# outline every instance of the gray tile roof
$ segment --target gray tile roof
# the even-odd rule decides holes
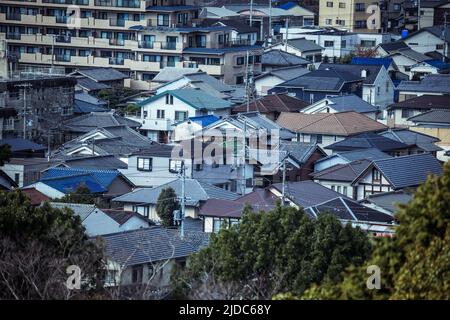
[[[50,205],[55,208],[60,209],[68,208],[72,210],[74,214],[80,217],[81,221],[83,221],[92,213],[97,210],[98,210],[94,204],[86,204],[66,203],[50,202]]]
[[[311,63],[311,62],[305,59],[290,53],[281,50],[271,49],[272,50],[265,51],[262,55],[262,64],[265,65],[276,66],[281,67],[286,66],[303,65],[307,65]]]
[[[398,204],[406,204],[413,198],[413,194],[403,191],[393,191],[391,192],[387,192],[376,194],[371,195],[366,198],[365,202],[373,203],[377,206],[389,211],[389,212],[394,213],[398,210]]]
[[[338,112],[354,111],[361,113],[366,113],[377,112],[378,108],[365,101],[359,97],[353,94],[346,95],[330,97],[325,98],[330,101],[330,106]]]
[[[199,69],[197,68],[188,68],[168,67],[164,67],[152,80],[152,82],[163,82],[163,83],[172,81],[181,77],[187,74],[195,73],[199,71]]]
[[[312,173],[313,178],[318,180],[335,181],[340,181],[351,182],[357,177],[371,164],[371,160],[356,160],[346,164],[337,164],[333,166],[317,172]]]
[[[318,70],[325,70],[329,69],[331,70],[335,70],[339,72],[344,72],[351,73],[356,78],[362,78],[361,75],[363,70],[366,70],[366,77],[362,79],[364,84],[373,84],[375,81],[383,66],[379,65],[373,65],[351,64],[331,64],[321,63]]]
[[[296,204],[302,207],[307,207],[314,206],[319,204],[336,198],[342,196],[342,195],[330,189],[312,181],[301,181],[297,182],[288,182],[284,185],[286,185],[286,196]],[[281,192],[282,188],[282,183],[278,183],[271,186]]]
[[[315,144],[303,143],[299,142],[287,141],[281,141],[280,151],[289,153],[289,156],[295,160],[299,165],[304,164],[315,151],[319,149],[320,152],[325,155],[325,152],[322,150]]]
[[[422,123],[427,123],[442,124],[449,125],[450,123],[450,110],[433,110],[408,118],[408,120],[419,124]]]
[[[337,153],[341,157],[349,161],[360,160],[365,159],[372,160],[379,159],[390,158],[391,156],[387,154],[376,148],[369,148],[367,149],[350,151]]]
[[[63,122],[63,126],[72,131],[77,132],[88,132],[92,130],[97,128],[101,128],[126,125],[127,127],[137,128],[141,126],[139,122],[123,117],[111,111],[112,112],[94,112],[69,119]]]
[[[296,39],[288,40],[288,45],[289,45],[301,51],[301,52],[308,51],[314,51],[323,50],[324,48],[318,45],[312,41],[303,38],[301,39]]]
[[[407,129],[390,129],[386,131],[378,134],[388,138],[399,141],[406,144],[410,146],[416,146],[427,152],[439,151],[443,149],[438,146],[434,143],[440,141],[438,138],[431,136],[418,132]]]
[[[402,49],[406,49],[410,47],[403,41],[397,41],[395,42],[385,43],[381,43],[379,46],[387,52],[389,53]]]
[[[151,226],[153,227],[105,235],[102,236],[105,246],[106,254],[110,260],[120,263],[124,267],[157,262],[159,261],[186,257],[196,252],[203,247],[208,240],[208,235],[201,232],[186,232],[184,239],[181,239],[178,230],[164,228],[156,226]]]
[[[88,91],[98,91],[104,89],[111,89],[111,86],[106,84],[97,82],[87,77],[81,77],[77,78],[77,85],[82,88]]]
[[[340,141],[334,143],[325,147],[325,149],[328,149],[336,151],[349,151],[359,149],[376,148],[384,152],[396,150],[408,149],[409,146],[395,139],[395,140],[389,138],[372,132],[368,132],[352,136]]]
[[[420,81],[401,81],[397,88],[398,91],[405,91],[422,92],[437,93],[450,94],[450,74],[431,74],[426,76]]]
[[[408,48],[406,49],[402,49],[395,52],[390,55],[394,55],[399,54],[411,59],[412,59],[418,62],[422,62],[424,61],[431,60],[431,58],[427,56],[412,49]]]
[[[438,109],[450,109],[450,96],[432,95],[422,95],[420,96],[414,97],[406,100],[389,105],[387,109],[419,109],[423,110]]]
[[[185,186],[187,200],[185,204],[192,206],[198,206],[201,201],[205,201],[209,198],[235,200],[238,196],[238,195],[224,189],[208,184],[199,182],[194,179],[186,179]],[[180,178],[160,186],[152,188],[138,188],[129,193],[123,195],[115,198],[112,200],[118,202],[150,204],[156,204],[160,193],[164,189],[170,187],[174,189],[177,196],[181,196],[182,182]]]
[[[105,155],[103,156],[90,156],[73,158],[69,158],[64,160],[65,165],[72,168],[98,169],[125,169],[129,166],[122,161],[118,159],[112,155]]]
[[[117,70],[113,68],[90,68],[88,69],[80,69],[76,71],[76,72],[92,79],[98,82],[110,81],[121,80],[127,78],[128,78],[128,76]]]
[[[378,160],[374,160],[373,164],[391,184],[395,190],[408,187],[414,187],[424,183],[430,174],[442,175],[443,170],[441,164],[433,155],[425,153],[427,154],[418,154],[391,158]]]

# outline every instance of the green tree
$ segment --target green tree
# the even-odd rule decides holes
[[[161,220],[161,224],[166,227],[172,226],[174,225],[173,214],[174,211],[179,209],[180,207],[175,190],[170,187],[162,190],[158,197],[156,207],[156,211],[158,215]]]
[[[98,243],[89,240],[81,223],[80,218],[67,209],[61,210],[53,208],[47,203],[40,207],[32,206],[28,198],[20,191],[0,192],[0,299],[54,299],[85,298],[94,292],[100,280],[98,277],[103,269],[103,260],[102,250]],[[83,281],[81,290],[68,290],[66,286],[67,277],[66,268],[71,265],[76,265],[81,268]]]
[[[332,282],[338,282],[342,271],[351,264],[359,265],[364,262],[370,251],[370,243],[365,233],[360,229],[341,224],[334,216],[326,214],[319,216],[317,220],[311,219],[302,210],[278,206],[270,212],[254,213],[248,206],[244,211],[240,224],[222,230],[216,235],[212,235],[209,246],[189,258],[186,269],[176,271],[172,281],[176,295],[198,298],[226,298],[267,299],[278,293],[289,292],[300,294],[314,283],[327,279]]]
[[[450,162],[446,162],[443,176],[429,176],[426,182],[417,189],[412,200],[408,204],[401,206],[397,216],[399,223],[394,238],[386,238],[377,240],[370,260],[362,267],[352,267],[344,273],[344,280],[337,286],[333,286],[329,283],[324,283],[309,290],[302,298],[311,299],[450,299]],[[367,274],[365,269],[370,265],[378,265],[381,271],[381,290],[367,290],[366,285]]]
[[[0,166],[3,166],[6,161],[8,161],[11,155],[11,149],[10,145],[6,144],[5,144],[1,146],[0,147]]]
[[[80,185],[79,185],[75,191],[67,194],[62,198],[58,199],[58,202],[71,203],[89,204],[93,204],[95,201],[95,195],[91,193],[91,192],[88,187],[82,184]]]

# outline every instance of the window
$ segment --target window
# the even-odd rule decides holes
[[[363,47],[375,47],[376,45],[376,41],[374,40],[361,40],[360,45]]]
[[[176,160],[170,159],[169,162],[169,171],[172,173],[176,173],[180,172],[181,168],[182,161],[180,160]]]
[[[346,48],[346,40],[342,40],[341,43],[341,48]]]
[[[367,21],[365,20],[356,20],[355,23],[355,28],[367,28]]]
[[[381,87],[379,86],[377,86],[377,95],[380,95],[381,89]]]
[[[137,266],[132,268],[132,283],[134,284],[138,284],[142,283],[143,277],[143,267],[141,266]]]
[[[188,112],[186,111],[175,111],[175,121],[181,121],[179,122],[186,120],[188,117]]]
[[[322,142],[322,136],[323,135],[319,134],[317,135],[316,136],[316,143],[321,144]]]
[[[437,44],[436,46],[436,50],[443,50],[444,48],[444,44]]]
[[[401,10],[401,4],[394,4],[393,7],[393,11],[397,11],[397,12]]]
[[[325,24],[327,25],[331,25],[332,23],[332,19],[325,19]]]
[[[247,180],[246,178],[246,188],[250,188],[253,187],[253,180],[252,178],[248,178]]]
[[[409,42],[408,45],[413,46],[418,46],[418,43],[415,43]]]
[[[158,14],[157,17],[157,25],[160,26],[169,26],[169,15],[167,14]]]
[[[346,3],[340,2],[339,4],[339,8],[346,8]]]
[[[356,3],[355,6],[355,11],[360,11],[358,12],[365,11],[365,3]]]
[[[195,167],[195,171],[202,171],[203,169],[203,164],[196,164]]]
[[[331,190],[335,191],[335,186],[333,184],[331,187]]]
[[[148,158],[138,157],[137,160],[137,169],[140,171],[152,171],[152,158]]]
[[[221,228],[223,223],[224,223],[224,220],[222,218],[218,218],[214,217],[213,220],[213,232],[215,233],[219,232]]]
[[[381,180],[381,176],[379,171],[375,169],[373,171],[373,181],[379,181]]]
[[[243,84],[244,82],[244,77],[242,76],[237,76],[236,79],[236,84]]]
[[[167,94],[166,97],[166,104],[169,105],[173,105],[173,96],[169,94]]]
[[[335,190],[339,193],[341,193],[341,186],[337,186],[337,190]]]
[[[347,186],[343,186],[343,192],[341,192],[345,195],[347,195]]]
[[[157,110],[157,119],[165,119],[165,110]]]
[[[133,206],[133,212],[135,212],[145,217],[148,217],[149,215],[149,207],[147,206]]]
[[[343,20],[337,19],[336,22],[336,24],[341,26],[345,26],[345,20]]]
[[[19,184],[20,178],[20,173],[15,173],[14,178],[15,183],[18,184]]]
[[[333,7],[333,2],[329,1],[326,3],[326,6],[330,8]]]
[[[334,41],[324,41],[324,46],[327,47],[333,47],[334,45]]]
[[[245,62],[245,58],[243,57],[237,57],[236,62],[237,65],[243,65]]]
[[[413,116],[413,111],[408,109],[402,109],[402,118],[408,118],[412,116]]]

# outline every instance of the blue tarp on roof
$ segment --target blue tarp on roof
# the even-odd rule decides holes
[[[194,122],[201,124],[202,127],[205,127],[219,120],[220,120],[220,118],[216,116],[212,115],[205,115],[207,116],[190,117],[189,119]]]
[[[120,172],[116,170],[98,170],[94,169],[72,168],[51,168],[43,172],[43,179],[62,178],[68,178],[74,176],[87,175],[92,177],[99,184],[105,189],[109,187],[112,182],[116,179]]]
[[[375,58],[357,57],[353,57],[351,61],[351,64],[358,65],[383,65],[387,70],[389,67],[392,63],[392,58]]]
[[[102,193],[108,190],[102,186],[91,174],[79,174],[75,175],[62,177],[44,178],[39,181],[63,193],[67,193],[74,192],[81,185],[86,186],[91,193]]]

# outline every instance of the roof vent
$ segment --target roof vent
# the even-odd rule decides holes
[[[361,71],[361,76],[362,78],[366,78],[367,76],[367,70],[363,69]]]

